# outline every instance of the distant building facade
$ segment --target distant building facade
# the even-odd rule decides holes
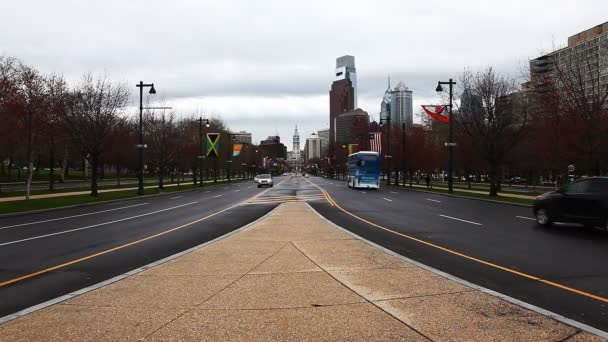
[[[524,87],[542,92],[548,81],[552,79],[555,83],[558,89],[562,86],[558,76],[558,71],[563,75],[571,75],[575,77],[583,75],[581,80],[576,80],[576,84],[582,84],[585,92],[588,96],[598,89],[606,90],[608,86],[608,22],[602,24],[569,37],[567,46],[537,58],[530,61],[530,82]]]
[[[361,149],[367,149],[366,145],[367,145],[369,129],[369,114],[361,109],[354,109],[356,110],[341,114],[336,117],[336,140],[337,148],[350,144],[359,144]]]
[[[305,161],[307,164],[310,160],[317,159],[321,159],[321,138],[317,134],[313,133],[306,139],[305,150],[304,148],[305,156]]]
[[[280,142],[280,136],[270,136],[266,139],[261,141],[258,148],[261,158],[267,157],[274,160],[285,160],[287,157],[287,149],[285,145]]]
[[[294,169],[299,170],[303,167],[303,158],[301,157],[300,144],[300,136],[296,125],[293,136],[293,142],[292,151],[288,155],[287,162],[288,166]]]
[[[241,131],[237,133],[231,133],[231,134],[234,138],[234,142],[239,143],[247,144],[251,145],[252,143],[252,133],[250,133],[245,131]]]
[[[322,157],[326,157],[328,153],[329,145],[329,134],[330,130],[328,127],[327,129],[323,129],[318,131],[317,134],[320,140],[321,147],[321,151],[320,153]]]

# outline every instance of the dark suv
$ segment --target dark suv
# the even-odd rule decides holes
[[[557,191],[544,194],[536,198],[533,208],[537,223],[541,225],[549,225],[554,222],[579,223],[589,227],[599,226],[608,231],[608,177],[592,177],[581,179],[566,185],[561,189]]]

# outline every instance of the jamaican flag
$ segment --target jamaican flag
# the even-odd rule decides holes
[[[219,158],[220,152],[220,133],[207,133],[207,152],[206,156],[209,158],[215,158],[215,159]]]

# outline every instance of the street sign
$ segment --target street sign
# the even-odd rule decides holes
[[[455,147],[458,145],[454,142],[450,143],[446,142],[445,145],[447,147]]]

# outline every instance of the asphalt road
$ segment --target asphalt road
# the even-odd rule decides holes
[[[246,200],[267,190],[257,188],[253,181],[208,187],[201,190],[67,209],[58,210],[42,213],[0,218],[0,317],[4,316],[116,276],[213,239],[245,225],[264,215],[277,206],[276,202],[258,203],[254,205],[237,205]],[[276,178],[277,183],[283,178]]]
[[[345,182],[321,178],[310,178],[312,182],[326,190],[339,206],[333,206],[326,202],[311,202],[312,207],[328,219],[358,235],[407,257],[473,283],[554,312],[604,331],[608,330],[608,233],[569,226],[556,226],[545,228],[537,226],[529,208],[398,189],[386,187],[379,190],[355,190],[347,188]],[[378,226],[367,223],[344,212],[341,208]]]

